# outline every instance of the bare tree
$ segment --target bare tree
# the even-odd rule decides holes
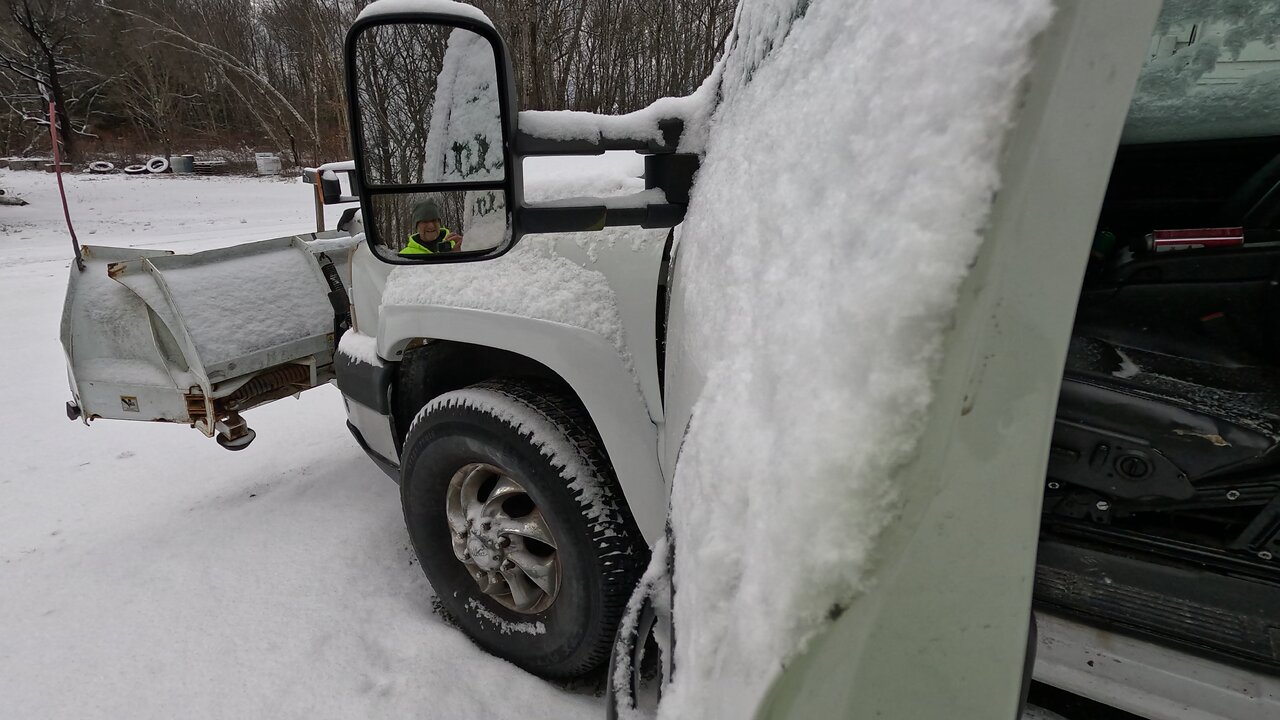
[[[139,126],[151,132],[160,144],[164,156],[168,158],[172,156],[181,111],[183,106],[199,98],[201,94],[183,92],[181,83],[178,77],[182,66],[167,62],[152,51],[156,48],[148,46],[133,46],[128,53],[122,72],[117,81],[119,96],[131,116]]]
[[[266,76],[252,65],[251,60],[196,37],[182,28],[175,16],[170,15],[162,19],[157,19],[143,13],[116,5],[108,5],[104,3],[104,7],[137,20],[142,27],[154,33],[156,45],[165,45],[197,55],[204,59],[218,64],[224,73],[233,74],[245,80],[252,89],[267,101],[268,107],[290,138],[295,161],[299,160],[296,144],[292,143],[294,128],[306,131],[309,139],[315,139],[312,129],[294,105]],[[214,3],[202,2],[194,6],[198,14],[207,12]],[[223,5],[222,19],[234,14],[225,12],[228,6]],[[251,39],[248,48],[252,51]],[[213,27],[207,23],[206,28]]]
[[[0,66],[10,77],[10,81],[21,79],[27,90],[4,96],[9,109],[24,122],[47,127],[46,111],[49,102],[55,103],[58,124],[62,130],[63,153],[70,161],[77,158],[76,134],[89,134],[83,124],[77,129],[71,122],[71,105],[90,105],[102,85],[95,80],[93,72],[75,60],[73,52],[77,42],[85,37],[86,10],[89,0],[0,0],[6,13],[13,24],[9,32],[0,35]],[[82,117],[88,111],[81,108]]]
[[[7,152],[35,150],[47,145],[47,99],[56,99],[69,149],[79,153],[91,133],[153,153],[161,149],[266,147],[312,163],[349,157],[342,44],[348,27],[368,0],[0,0],[0,137]],[[472,0],[489,15],[510,45],[521,109],[570,109],[614,114],[637,109],[660,97],[686,94],[696,88],[712,68],[730,24],[736,0]],[[407,114],[405,100],[392,98],[397,82],[406,88],[405,79],[387,76],[383,101],[400,113],[386,115],[385,121],[419,123],[421,118]],[[362,63],[360,74],[387,73]]]

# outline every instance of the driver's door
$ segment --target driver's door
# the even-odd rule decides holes
[[[786,254],[821,251],[818,244],[780,238],[772,254],[726,232],[744,253],[759,251],[764,258],[714,262],[698,234],[698,194],[719,178],[715,126],[675,261],[668,339],[664,470],[673,483],[675,686],[668,699],[713,715],[782,718],[1015,718],[1028,675],[1028,631],[1044,471],[1064,358],[1088,252],[1121,127],[1160,4],[1159,0],[1061,0],[1042,31],[1027,39],[1032,65],[996,138],[973,156],[999,169],[999,186],[974,230],[982,236],[951,313],[913,318],[885,307],[882,321],[936,334],[935,365],[909,357],[872,367],[867,386],[842,386],[838,367],[829,385],[806,386],[802,375],[823,372],[832,354],[862,363],[854,345],[894,339],[890,332],[858,336],[857,325],[814,324],[840,314],[796,309],[771,290],[770,282],[805,291],[786,271],[807,266]],[[801,182],[786,166],[811,162],[811,156],[772,157],[767,134],[737,138],[733,152],[758,154],[757,170],[783,176],[771,197],[740,198],[741,206],[772,201],[801,235],[851,204],[871,209],[826,242],[857,242],[861,223],[877,228],[876,207],[893,214],[895,194],[919,188],[889,187],[858,177],[825,177],[827,187],[798,200],[786,184]],[[730,126],[734,90],[747,97],[783,53],[822,52],[821,33],[802,18],[775,25],[774,55],[755,59],[755,79],[725,92],[719,127]],[[928,405],[893,438],[849,407],[859,403],[882,408],[885,426],[895,423],[895,397],[908,406],[919,397],[895,390],[897,368],[925,372]],[[824,302],[847,305],[846,318],[898,291],[907,304],[928,286],[879,287],[877,298],[851,268],[849,286],[836,285]],[[733,342],[708,341],[707,319],[754,326],[736,347],[756,358],[810,358],[787,369],[725,357]],[[746,266],[759,268],[758,286],[737,303],[732,289],[707,292],[717,273],[742,272]],[[920,146],[890,142],[870,157],[877,163],[917,163]],[[827,437],[812,457],[787,458],[798,426]],[[917,94],[918,112],[936,114],[937,124],[965,121],[943,102]],[[815,153],[839,151],[843,138],[817,132],[809,144]],[[781,84],[766,97],[781,108],[806,101]],[[874,34],[854,34],[847,41],[892,55]],[[875,263],[893,254],[871,242],[858,262]],[[737,382],[755,388],[736,408],[725,402]],[[861,57],[862,72],[894,74],[896,67]],[[849,28],[875,3],[854,3],[845,12]],[[903,86],[885,86],[869,102],[892,102]],[[1020,75],[1014,60],[978,69]],[[809,429],[807,411],[832,420]],[[891,225],[879,243],[898,242]],[[910,181],[927,186],[933,181],[923,172]],[[821,267],[803,282],[823,283]],[[737,515],[720,524],[715,515],[726,510]],[[832,97],[859,89],[828,87]],[[735,424],[732,411],[754,420]],[[761,603],[775,613],[757,617]],[[935,66],[930,73],[964,72]],[[817,55],[812,67],[829,69]]]

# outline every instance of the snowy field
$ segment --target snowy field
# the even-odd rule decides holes
[[[247,413],[258,439],[245,453],[230,453],[187,427],[103,421],[89,427],[65,419],[63,404],[70,399],[58,329],[71,252],[52,174],[0,170],[0,186],[32,203],[25,207],[0,206],[0,303],[9,339],[0,360],[0,445],[4,452],[0,489],[0,718],[321,718],[562,719],[603,717],[603,701],[590,689],[570,691],[545,682],[480,651],[432,611],[431,593],[408,544],[396,486],[368,461],[348,433],[337,389],[325,387]],[[311,187],[290,181],[238,178],[76,176],[66,178],[73,220],[82,243],[193,251],[315,229]]]

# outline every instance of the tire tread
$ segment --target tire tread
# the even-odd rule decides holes
[[[609,658],[616,629],[625,611],[627,602],[647,563],[648,552],[634,519],[624,501],[620,487],[603,445],[586,410],[579,401],[554,384],[546,381],[501,379],[478,383],[465,390],[488,390],[539,415],[560,431],[581,464],[596,479],[601,495],[591,498],[586,489],[577,489],[573,495],[591,531],[591,551],[603,582],[603,625],[606,629],[575,665],[549,670],[533,669],[543,676],[562,678],[578,677],[602,665]],[[435,409],[464,405],[473,411],[487,415],[527,440],[545,457],[546,442],[541,442],[532,429],[518,427],[508,419],[481,404],[467,403],[446,393],[425,405],[413,419],[408,432],[412,437],[414,428]],[[564,477],[564,468],[551,464],[562,471],[561,477],[568,485],[578,479]],[[604,510],[601,517],[593,517],[590,513],[596,509]]]

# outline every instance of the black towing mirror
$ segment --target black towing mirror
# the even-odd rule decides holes
[[[528,129],[518,129],[514,79],[506,44],[485,16],[472,5],[438,3],[433,11],[403,12],[401,3],[374,3],[359,16],[346,37],[345,56],[353,154],[353,191],[359,198],[367,244],[381,259],[393,263],[434,263],[494,259],[511,249],[524,233],[597,230],[607,226],[671,227],[682,221],[698,156],[675,153],[683,126],[682,119],[660,120],[661,140],[619,137],[567,138],[547,126],[547,112],[528,117]],[[522,157],[542,155],[595,155],[611,150],[635,150],[646,154],[646,187],[663,189],[665,201],[583,198],[529,206],[523,202]]]
[[[514,87],[507,50],[500,36],[474,7],[459,5],[457,12],[378,12],[376,2],[356,20],[346,38],[346,66],[355,172],[368,246],[383,259],[395,263],[448,262],[491,258],[504,254],[515,242],[510,209],[520,205],[519,167],[508,139],[514,135]]]

